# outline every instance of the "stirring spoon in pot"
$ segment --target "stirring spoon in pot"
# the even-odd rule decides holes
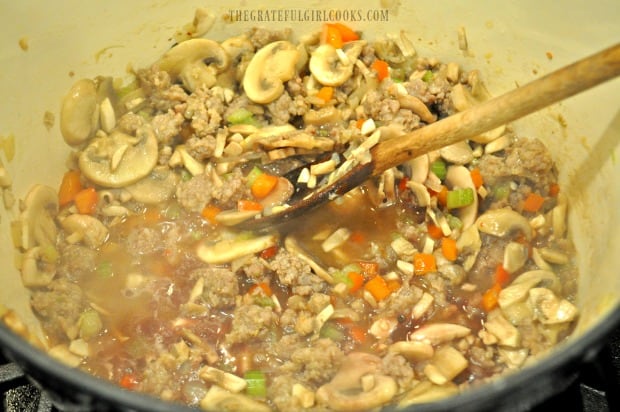
[[[294,202],[282,210],[268,215],[260,215],[238,223],[236,227],[255,230],[279,225],[286,223],[355,188],[371,177],[376,176],[391,168],[424,154],[475,136],[503,125],[537,111],[620,75],[620,43],[555,71],[514,90],[486,101],[471,108],[415,130],[400,137],[381,141],[370,149],[371,160],[364,164],[356,164],[352,169],[332,183],[318,188],[302,199]]]

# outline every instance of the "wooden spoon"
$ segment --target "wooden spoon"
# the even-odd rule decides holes
[[[375,176],[410,159],[486,132],[532,113],[620,75],[620,43],[553,72],[516,89],[433,123],[397,138],[381,141],[370,150],[373,159],[368,163],[356,165],[347,173],[331,184],[319,188],[282,211],[268,215],[260,215],[237,224],[236,227],[253,230],[280,225],[298,217],[336,197],[344,194],[365,182],[368,178]]]

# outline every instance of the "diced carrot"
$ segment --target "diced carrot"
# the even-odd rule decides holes
[[[214,205],[208,204],[210,205],[205,206],[201,212],[201,216],[211,223],[212,224],[217,224],[216,216],[222,211],[221,208],[218,207]]]
[[[144,211],[144,212],[142,216],[142,219],[145,224],[155,224],[160,222],[162,218],[162,216],[159,210],[155,208],[149,208]]]
[[[437,271],[436,261],[434,256],[432,254],[422,253],[416,253],[413,258],[414,272],[415,275],[424,275],[428,273],[435,272]]]
[[[401,282],[395,279],[391,279],[386,282],[389,290],[392,292],[393,292],[397,290],[402,286]]]
[[[278,250],[278,246],[274,245],[260,252],[260,257],[266,260],[272,258],[277,254]]]
[[[442,238],[443,237],[443,233],[442,229],[438,226],[431,222],[430,221],[427,225],[427,231],[429,236],[433,239],[437,240]]]
[[[120,386],[126,389],[131,389],[135,388],[138,383],[138,381],[134,374],[126,374],[121,377],[121,378],[119,382]]]
[[[357,244],[362,244],[366,242],[366,236],[360,231],[354,230],[351,234],[349,238],[350,241]]]
[[[368,278],[371,278],[379,275],[379,265],[377,262],[367,261],[359,261],[357,262],[362,269],[363,274]]]
[[[271,193],[276,186],[278,182],[278,177],[267,173],[261,173],[256,177],[252,183],[251,188],[252,193],[255,198],[261,199],[265,197],[270,193]]]
[[[454,238],[444,237],[441,244],[442,252],[445,258],[450,261],[455,261],[458,257],[458,253],[456,241]]]
[[[79,191],[75,196],[74,202],[79,213],[84,214],[94,214],[96,210],[98,201],[98,196],[96,191],[94,187],[89,187]]]
[[[497,283],[501,286],[505,285],[510,279],[510,275],[503,266],[502,264],[498,264],[495,273],[494,272],[495,283]]]
[[[472,181],[476,189],[480,188],[484,183],[484,180],[480,171],[478,168],[473,168],[470,173]]]
[[[347,327],[347,329],[350,337],[355,341],[360,344],[364,343],[366,341],[367,337],[367,330],[357,325],[351,325]]]
[[[363,285],[364,281],[364,277],[359,273],[355,272],[349,272],[347,275],[348,279],[351,280],[351,285],[349,289],[350,292],[353,293],[360,289]]]
[[[376,276],[369,280],[364,286],[365,290],[366,290],[376,299],[374,300],[380,301],[384,299],[389,296],[391,292],[384,278],[380,276]]]
[[[442,185],[440,190],[441,191],[437,192],[432,191],[432,195],[436,196],[437,200],[440,205],[445,206],[447,205],[448,190],[447,187]]]
[[[349,27],[344,24],[340,23],[333,23],[333,26],[337,28],[341,35],[342,40],[345,44],[347,42],[359,40],[360,38],[359,34]]]
[[[377,77],[379,81],[381,81],[386,78],[389,77],[389,66],[387,62],[383,60],[377,59],[371,64],[371,69],[372,69],[377,72]]]
[[[340,30],[334,25],[329,23],[323,25],[323,30],[321,34],[321,43],[325,44],[329,44],[333,46],[333,47],[337,49],[342,48],[343,44],[344,44]]]
[[[487,312],[489,312],[497,307],[499,294],[501,292],[502,288],[499,283],[496,283],[484,293],[482,297],[481,304],[482,308]]]
[[[331,100],[333,96],[334,91],[333,87],[325,86],[324,86],[317,92],[316,97],[322,100],[324,101],[322,102],[327,102]]]
[[[77,193],[83,189],[80,179],[80,172],[76,170],[71,170],[66,172],[63,176],[59,190],[59,204],[61,207],[66,205],[73,201]]]
[[[362,118],[358,118],[360,119],[357,119],[356,123],[356,127],[359,129],[363,128],[362,127],[362,126],[367,119]]]
[[[272,296],[273,293],[268,283],[264,282],[262,282],[252,285],[248,291],[249,294],[254,295],[258,293],[261,293],[267,296]]]
[[[399,180],[398,185],[399,192],[403,192],[407,190],[407,184],[409,180],[409,178],[405,176]]]
[[[538,211],[544,203],[545,199],[540,195],[536,193],[532,192],[526,197],[523,203],[523,210],[529,212],[534,213]]]
[[[237,201],[237,209],[240,211],[262,211],[263,207],[260,203],[250,200],[244,199]]]
[[[552,197],[556,197],[558,196],[560,191],[560,187],[558,183],[552,183],[549,188],[549,195]]]

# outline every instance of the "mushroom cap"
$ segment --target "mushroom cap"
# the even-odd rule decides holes
[[[88,140],[94,133],[97,127],[99,111],[98,108],[98,94],[97,87],[94,81],[90,79],[80,79],[72,85],[69,91],[62,100],[60,111],[60,131],[66,143],[71,146],[78,146]]]
[[[102,245],[107,238],[109,232],[107,227],[99,220],[93,216],[80,214],[73,214],[68,216],[61,221],[61,225],[65,231],[71,234],[77,234],[82,241],[88,246],[92,248],[96,248]]]
[[[156,167],[148,176],[124,188],[133,196],[131,197],[137,201],[148,204],[156,204],[168,200],[175,192],[177,184],[179,180],[179,176],[166,167]]]
[[[342,50],[343,53],[339,53],[338,50],[329,44],[323,44],[316,48],[312,53],[309,62],[309,69],[312,74],[322,85],[329,86],[340,86],[351,77],[355,63],[365,44],[365,41],[353,41],[346,44]]]
[[[152,130],[148,127],[143,127],[137,130],[137,138],[114,130],[110,135],[94,139],[79,156],[79,166],[84,176],[93,182],[102,186],[118,188],[131,184],[149,175],[158,162],[158,143]]]
[[[56,191],[47,185],[36,184],[30,190],[26,196],[23,203],[24,208],[19,219],[22,230],[21,246],[25,249],[30,249],[36,246],[54,245],[56,241],[57,229],[54,219],[58,211],[58,196]]]
[[[300,54],[296,47],[289,41],[282,40],[270,43],[258,50],[252,58],[246,69],[243,80],[243,88],[249,99],[256,103],[265,104],[272,102],[280,96],[284,90],[283,82],[290,80],[295,75],[296,69],[296,64],[299,58]]]
[[[171,77],[174,81],[181,80],[185,87],[191,91],[193,91],[202,86],[209,88],[216,84],[216,75],[228,68],[230,61],[228,54],[220,44],[213,40],[201,38],[194,38],[182,42],[177,45],[164,54],[156,64],[161,70],[168,72]]]

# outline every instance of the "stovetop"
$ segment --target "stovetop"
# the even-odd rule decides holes
[[[620,411],[620,327],[612,335],[595,360],[584,365],[581,369],[577,380],[563,392],[539,405],[530,412],[554,411],[559,410],[563,412],[609,412]],[[7,360],[0,353],[0,392],[2,396],[2,411],[9,412],[61,412],[52,403],[46,393],[41,391],[29,381],[21,370],[13,363]]]

